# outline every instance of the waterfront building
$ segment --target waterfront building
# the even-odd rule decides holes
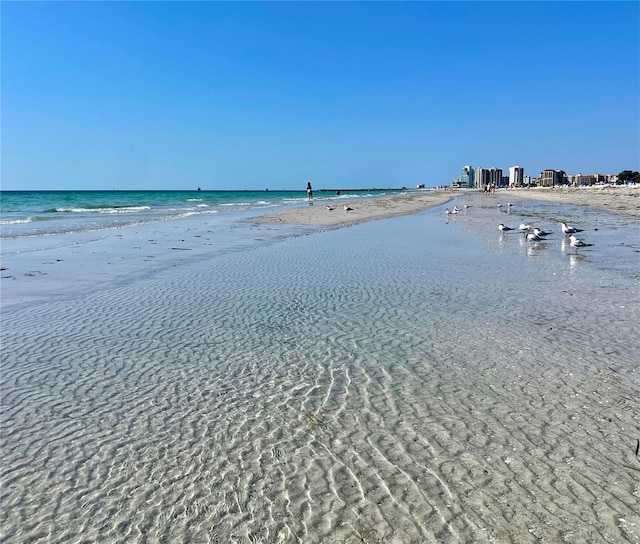
[[[524,185],[524,168],[519,166],[520,165],[516,165],[509,168],[509,181],[508,183],[510,187],[519,187]]]
[[[491,185],[496,188],[502,185],[503,179],[503,170],[494,166],[489,169],[489,180]]]
[[[474,177],[474,186],[476,189],[483,190],[490,184],[490,174],[489,170],[481,167],[475,168]]]
[[[562,170],[549,169],[545,169],[540,175],[540,187],[554,187],[557,185],[563,185],[566,183],[567,179],[566,173]]]
[[[466,188],[474,188],[474,169],[470,166],[464,166],[461,173],[460,182],[460,186]]]

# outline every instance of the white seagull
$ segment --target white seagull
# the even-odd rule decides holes
[[[456,204],[453,209],[452,213],[458,213],[460,210],[457,206]]]
[[[505,226],[504,224],[500,223],[498,226],[498,227],[501,232],[505,232],[514,230],[513,228]]]
[[[348,211],[352,211],[354,209],[348,206],[349,205],[344,205],[344,210],[348,212]]]
[[[522,223],[521,223],[519,227],[519,230],[524,231],[528,231],[532,229],[532,226],[528,224]]]
[[[594,245],[592,244],[583,242],[583,241],[578,239],[577,237],[572,234],[569,238],[570,240],[570,245],[576,249],[583,247],[589,247]]]
[[[534,228],[533,231],[533,233],[540,237],[550,236],[551,232],[543,231],[542,230],[538,228]]]
[[[326,209],[329,211],[333,211],[334,209],[334,208],[330,206],[326,206]]]
[[[539,241],[543,241],[546,239],[534,233],[528,233],[526,236],[527,241],[532,241],[536,242]]]
[[[565,222],[560,222],[562,230],[564,234],[573,234],[584,231],[582,229],[578,229],[573,227],[569,227]]]
[[[445,214],[451,214],[451,210],[450,212],[449,208],[446,208],[445,210]]]

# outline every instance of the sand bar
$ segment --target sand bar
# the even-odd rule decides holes
[[[432,191],[416,194],[404,194],[400,196],[388,196],[375,198],[342,200],[338,203],[318,199],[306,206],[288,209],[282,212],[260,216],[251,220],[260,223],[277,223],[324,226],[349,226],[368,221],[401,216],[420,212],[444,204],[457,196],[456,192],[449,190],[447,191]],[[344,206],[352,208],[349,212],[345,210]],[[334,209],[329,210],[327,206]]]

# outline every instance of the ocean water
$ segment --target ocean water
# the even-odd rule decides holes
[[[209,218],[198,217],[132,228],[114,242],[97,237],[80,245],[80,254],[99,269],[99,249],[146,244],[141,254],[156,252],[145,273],[124,274],[141,263],[126,260],[120,282],[112,272],[88,290],[77,286],[2,309],[2,440],[0,538],[3,542],[217,542],[221,543],[492,542],[640,542],[640,464],[635,453],[638,430],[639,353],[638,221],[583,208],[527,200],[505,211],[490,197],[463,195],[455,203],[472,207],[450,219],[441,207],[419,214],[333,230],[250,224],[245,215],[225,243],[203,244]],[[54,275],[24,276],[14,273],[25,254],[12,253],[3,281],[3,304],[22,283],[47,283]],[[553,232],[545,243],[529,244],[517,232],[500,234],[497,222],[516,226],[525,220]],[[561,219],[585,228],[583,238],[594,245],[577,251],[568,247],[556,224]],[[71,244],[51,244],[45,252],[52,261]],[[189,251],[171,252],[178,232]],[[65,252],[59,266],[77,267]],[[38,265],[48,271],[59,265]]]
[[[269,208],[283,207],[300,204],[307,201],[306,191],[266,191],[0,191],[0,239],[74,232],[96,231],[184,218],[191,216],[245,211],[266,213]],[[314,202],[335,201],[341,199],[368,198],[397,192],[392,190],[341,191],[339,195],[332,191],[315,191]]]

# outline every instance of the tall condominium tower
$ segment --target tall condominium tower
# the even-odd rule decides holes
[[[518,186],[522,186],[524,182],[524,169],[517,165],[509,168],[509,186],[512,187]]]

